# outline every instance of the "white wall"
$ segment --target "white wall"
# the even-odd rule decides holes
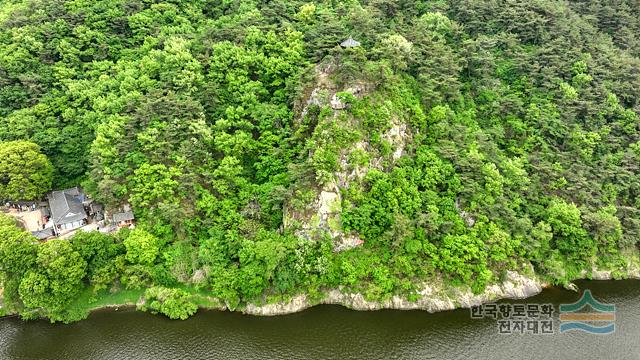
[[[78,221],[76,222],[61,224],[60,226],[60,230],[69,230],[78,228],[83,226],[83,222],[82,221]]]

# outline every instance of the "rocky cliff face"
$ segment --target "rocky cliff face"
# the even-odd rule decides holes
[[[289,228],[296,227],[296,235],[309,239],[328,234],[334,241],[335,251],[344,251],[360,245],[364,242],[356,233],[343,231],[340,215],[342,211],[342,193],[354,183],[361,181],[371,169],[384,170],[383,165],[386,159],[366,135],[357,140],[342,145],[339,150],[338,168],[330,174],[331,180],[318,183],[312,199],[302,211],[288,204],[284,208],[284,227]],[[359,81],[340,87],[331,80],[331,74],[334,69],[332,65],[316,68],[314,87],[306,92],[310,94],[297,105],[299,116],[298,123],[309,114],[311,108],[316,107],[330,114],[319,120],[316,130],[334,122],[344,127],[355,129],[360,128],[361,119],[346,115],[349,105],[345,97],[361,99],[376,91],[367,82]],[[390,146],[391,154],[388,160],[394,162],[404,154],[406,144],[412,136],[407,126],[397,114],[391,113],[389,127],[379,135],[381,140]],[[363,163],[354,164],[350,159],[357,154],[363,154],[368,159]],[[310,150],[309,158],[313,158],[314,150]]]
[[[334,289],[326,292],[324,298],[319,301],[310,301],[306,295],[295,296],[290,302],[263,305],[259,306],[249,303],[244,311],[246,314],[268,316],[285,314],[297,312],[318,304],[328,304],[341,305],[351,309],[364,311],[369,310],[389,309],[404,310],[424,310],[430,312],[436,312],[461,308],[468,308],[488,302],[503,299],[523,299],[540,293],[545,285],[538,279],[529,277],[510,271],[503,283],[488,286],[483,293],[475,295],[468,289],[446,289],[441,286],[427,285],[416,295],[420,297],[415,301],[410,301],[397,295],[385,301],[368,301],[362,294],[343,292],[339,289]]]
[[[354,310],[365,311],[385,309],[406,310],[424,310],[432,313],[460,308],[467,308],[502,299],[524,299],[536,295],[549,285],[536,277],[527,276],[513,271],[508,271],[503,282],[489,286],[480,294],[473,294],[470,288],[454,288],[448,289],[442,285],[425,284],[422,290],[417,293],[418,297],[414,302],[396,295],[384,301],[368,301],[362,294],[343,292],[339,289],[333,289],[325,292],[324,298],[318,301],[312,301],[305,295],[298,295],[288,302],[262,305],[248,304],[243,311],[248,314],[264,316],[271,316],[298,312],[310,307],[321,304],[327,304],[340,305]],[[590,271],[586,270],[581,274],[581,278],[589,278],[593,280],[611,280],[617,278],[611,270],[599,270],[595,268]],[[625,273],[620,274],[622,278],[635,279],[640,279],[640,268],[632,266]],[[570,284],[569,290],[579,291],[575,285]]]
[[[616,274],[611,270],[600,270],[594,267],[591,272],[585,271],[581,274],[583,279],[602,280],[610,280],[622,278],[636,279],[640,279],[640,269],[633,264],[629,264],[629,268],[621,274]]]
[[[363,240],[357,233],[345,231],[342,225],[341,214],[349,205],[348,190],[359,183],[373,169],[385,171],[404,155],[414,135],[404,119],[401,109],[387,108],[385,114],[386,125],[376,135],[376,141],[360,130],[359,136],[345,144],[341,143],[337,152],[337,167],[322,181],[317,180],[302,187],[310,194],[304,199],[302,208],[290,200],[284,207],[284,227],[296,230],[294,234],[307,239],[329,236],[333,241],[335,251],[346,251],[362,244]],[[321,300],[312,299],[305,295],[297,295],[288,302],[262,305],[248,304],[243,312],[256,315],[273,315],[293,313],[318,304],[335,304],[358,310],[397,309],[405,310],[418,309],[432,312],[471,307],[485,302],[503,299],[522,299],[538,294],[545,285],[538,278],[525,276],[517,272],[509,271],[504,281],[487,287],[483,293],[475,294],[468,288],[452,288],[439,284],[424,284],[419,292],[415,294],[415,302],[396,295],[383,301],[368,301],[363,294],[349,292],[343,288],[327,290]],[[316,67],[316,80],[298,106],[298,125],[304,123],[303,118],[315,111],[323,114],[314,125],[313,134],[323,134],[317,138],[332,139],[331,133],[320,133],[333,126],[361,130],[361,119],[350,111],[349,98],[367,100],[376,96],[376,89],[363,82],[352,83],[347,86],[338,86],[331,79],[332,66]],[[460,217],[468,227],[474,227],[477,221],[462,205],[460,199],[456,199],[455,206]],[[594,279],[610,279],[614,277],[611,272],[594,270],[589,275]],[[349,160],[358,152],[365,155],[363,161],[355,163]],[[377,99],[372,106],[383,105],[385,99]],[[317,149],[310,148],[309,159],[313,159]],[[380,142],[388,148],[384,155],[380,148]],[[631,277],[640,277],[640,272],[628,275]]]

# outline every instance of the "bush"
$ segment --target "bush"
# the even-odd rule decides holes
[[[145,302],[137,307],[138,309],[144,311],[149,311],[154,314],[161,313],[172,319],[178,319],[185,320],[196,312],[198,308],[196,304],[192,302],[188,293],[180,289],[160,287],[151,287],[145,291]]]

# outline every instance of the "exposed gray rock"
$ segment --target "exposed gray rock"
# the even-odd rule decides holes
[[[347,104],[343,103],[342,101],[337,94],[334,94],[331,99],[330,103],[330,107],[335,110],[340,110],[345,109],[347,108]]]
[[[633,268],[629,270],[628,271],[628,277],[631,279],[640,279],[640,269],[638,268]]]
[[[456,198],[455,205],[455,206],[458,211],[460,216],[468,227],[472,227],[475,225],[476,219],[469,213],[468,212],[461,209],[459,198]]]
[[[393,146],[394,150],[392,156],[393,160],[399,159],[404,153],[404,149],[406,143],[410,137],[406,123],[399,122],[397,121],[393,121],[392,126],[387,132],[382,135],[382,138],[387,141]]]
[[[612,279],[612,271],[608,271],[606,270],[600,271],[596,269],[592,270],[591,278],[594,280],[608,280]]]
[[[564,287],[568,290],[570,290],[576,292],[580,291],[579,290],[579,288],[574,283],[570,283]]]
[[[363,311],[385,309],[410,310],[424,310],[430,312],[436,312],[461,308],[467,308],[491,301],[508,298],[513,299],[523,299],[537,294],[542,291],[542,283],[538,280],[511,271],[507,273],[507,278],[504,282],[490,286],[481,294],[474,295],[470,289],[455,289],[452,295],[448,295],[440,288],[436,286],[425,286],[423,290],[418,292],[419,297],[417,301],[412,301],[396,296],[384,301],[368,301],[362,294],[342,292],[340,288],[327,291],[323,300],[315,302],[309,301],[306,295],[299,295],[295,297],[288,303],[278,303],[259,306],[252,304],[248,304],[244,311],[246,314],[269,316],[292,313],[300,311],[317,304],[330,304],[341,305],[351,309]]]
[[[195,271],[191,279],[191,283],[195,284],[199,284],[205,281],[207,277],[205,270],[201,269],[199,269]]]
[[[298,295],[293,298],[290,302],[286,303],[280,303],[268,304],[260,306],[257,306],[253,304],[248,304],[243,312],[249,314],[266,316],[281,315],[293,313],[301,311],[311,306],[307,300],[307,295]]]
[[[595,267],[593,267],[590,271],[584,268],[580,273],[579,279],[603,280],[613,280],[615,279],[613,270],[601,270]],[[629,262],[626,269],[620,269],[621,275],[622,278],[631,279],[640,279],[640,269],[633,263]]]

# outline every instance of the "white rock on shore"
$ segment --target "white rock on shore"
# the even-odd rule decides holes
[[[482,294],[474,295],[470,289],[454,289],[451,295],[447,295],[439,289],[426,286],[419,294],[420,296],[417,301],[412,301],[396,296],[384,301],[369,301],[361,294],[355,293],[343,293],[338,288],[326,292],[324,299],[316,302],[309,301],[306,295],[297,295],[289,303],[277,303],[258,306],[249,303],[244,310],[246,314],[268,316],[287,314],[298,312],[317,304],[328,304],[341,305],[351,309],[363,311],[385,309],[410,310],[424,310],[430,312],[436,312],[461,308],[467,308],[484,303],[501,299],[523,299],[540,293],[543,287],[541,282],[537,279],[529,278],[515,272],[508,271],[506,280],[500,284],[489,286]]]

